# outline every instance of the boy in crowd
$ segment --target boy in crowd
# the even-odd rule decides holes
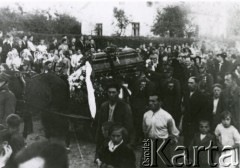
[[[193,139],[191,143],[189,149],[190,149],[190,153],[191,155],[196,151],[192,150],[196,147],[200,148],[201,147],[205,147],[205,148],[209,147],[211,143],[214,145],[215,145],[215,136],[211,134],[210,133],[210,122],[206,120],[200,120],[199,123],[199,132],[195,134]],[[197,165],[194,167],[205,167],[203,168],[211,167],[208,162],[209,158],[210,159],[206,151],[203,150],[203,151],[196,153],[191,157],[192,163],[192,164],[194,163]],[[210,157],[214,158],[216,157],[212,156]],[[193,156],[197,156],[195,157],[193,159]]]

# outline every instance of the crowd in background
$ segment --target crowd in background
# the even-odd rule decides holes
[[[96,164],[103,167],[108,165],[124,167],[134,167],[134,154],[124,142],[133,146],[142,142],[143,138],[160,139],[173,138],[176,142],[181,135],[185,146],[194,146],[197,138],[203,139],[207,135],[214,135],[209,137],[216,140],[221,146],[230,145],[235,147],[240,144],[240,118],[239,114],[240,106],[240,54],[236,48],[229,48],[225,46],[213,45],[203,41],[199,43],[187,44],[178,44],[171,46],[164,44],[153,45],[152,43],[140,45],[136,50],[145,61],[145,67],[139,67],[134,76],[130,78],[124,77],[117,80],[118,82],[107,87],[106,91],[109,99],[97,108],[96,124],[97,134]],[[84,37],[68,39],[68,36],[63,36],[60,44],[55,37],[48,46],[42,38],[37,45],[33,43],[33,36],[23,36],[16,44],[12,35],[8,35],[4,39],[0,31],[0,43],[1,49],[0,56],[1,60],[0,73],[4,71],[15,71],[28,72],[33,74],[46,73],[55,73],[65,79],[74,72],[81,66],[81,60],[90,53],[99,52],[93,39],[90,35],[85,40]],[[120,150],[114,150],[124,143]],[[130,137],[126,138],[125,132],[129,133]],[[104,134],[104,129],[107,129],[107,135]],[[124,156],[124,151],[128,154]],[[198,132],[199,136],[195,137]],[[111,154],[115,152],[114,156]]]

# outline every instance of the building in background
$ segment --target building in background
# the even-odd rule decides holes
[[[184,4],[189,6],[191,12],[190,16],[195,23],[199,29],[199,36],[227,37],[228,17],[228,12],[229,6],[233,6],[235,2],[229,1],[163,1],[165,0],[157,1],[120,1],[122,2],[116,1],[56,1],[47,0],[39,1],[29,1],[23,0],[18,3],[8,2],[1,2],[0,7],[4,7],[8,6],[11,8],[18,8],[19,3],[23,8],[24,10],[30,12],[34,10],[45,10],[53,14],[57,12],[70,14],[78,19],[82,24],[82,28],[81,30],[83,34],[94,35],[98,35],[109,36],[115,34],[116,28],[113,24],[114,19],[113,15],[113,11],[114,7],[124,10],[126,15],[129,17],[131,22],[128,26],[125,32],[124,36],[153,36],[151,29],[155,19],[157,13],[157,9],[161,9],[160,10],[169,5],[180,5]]]

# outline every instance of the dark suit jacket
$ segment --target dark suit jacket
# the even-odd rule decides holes
[[[131,134],[133,131],[133,127],[132,112],[130,106],[126,103],[120,100],[118,100],[113,113],[113,118],[114,122],[118,122],[122,124],[128,131],[129,135],[133,135]],[[96,118],[98,123],[97,124],[97,137],[96,135],[97,141],[97,146],[101,144],[102,143],[104,139],[102,133],[101,128],[103,124],[104,123],[108,121],[109,113],[109,103],[110,102],[106,101],[101,106],[97,114]]]
[[[187,138],[184,140],[185,145],[189,145],[190,141],[194,134],[198,129],[198,123],[201,118],[203,118],[204,110],[206,109],[207,101],[206,97],[198,90],[196,90],[192,95],[190,99],[190,93],[189,91],[185,94],[183,103],[183,107],[185,108],[183,116],[184,116],[183,119],[182,127],[184,138]]]
[[[188,91],[184,96],[183,105],[185,109],[184,114],[184,121],[192,123],[195,123],[203,113],[206,106],[206,101],[207,101],[205,96],[198,90],[196,90],[192,95],[190,99],[190,92]]]
[[[195,134],[193,139],[191,143],[189,148],[190,150],[190,156],[192,159],[193,150],[193,146],[199,146],[197,147],[204,146],[206,149],[209,146],[211,141],[212,141],[213,145],[217,145],[216,144],[215,136],[211,134],[207,134],[201,141],[200,137],[200,133],[196,133],[198,134]],[[208,165],[208,158],[209,160],[208,156],[207,151],[201,151],[203,152],[199,152],[199,165],[200,163],[199,167],[203,167],[204,165],[204,167]]]
[[[235,90],[231,92],[228,88],[223,91],[223,98],[224,106],[224,110],[227,110],[231,112],[233,117],[233,122],[234,126],[238,129],[239,132],[240,130],[240,111],[239,113],[240,105],[240,88],[238,85]]]
[[[174,85],[172,90],[171,91],[168,87],[169,81],[166,81],[166,79],[163,83],[162,93],[159,93],[162,95],[163,107],[166,111],[170,113],[174,119],[177,124],[180,119],[181,115],[180,113],[181,101],[181,89],[180,84],[178,80],[173,78],[171,82],[173,82]]]
[[[214,131],[218,123],[219,124],[221,121],[220,116],[221,114],[224,110],[223,98],[224,97],[220,96],[216,111],[216,113],[214,116],[213,111],[214,105],[213,107],[214,98],[212,97],[208,100],[206,112],[204,117],[210,121],[211,125],[211,129]]]
[[[233,67],[233,64],[229,61],[224,61],[222,65],[220,71],[219,68],[220,65],[218,61],[214,62],[216,63],[216,67],[217,75],[222,78],[222,81],[224,79],[224,75],[228,72],[232,72],[231,71]]]

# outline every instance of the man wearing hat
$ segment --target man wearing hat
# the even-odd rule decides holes
[[[6,120],[7,116],[13,113],[15,113],[16,101],[15,95],[10,91],[8,87],[8,83],[10,79],[10,76],[5,73],[1,73],[0,76],[0,124],[6,124]]]
[[[227,54],[225,53],[221,53],[223,54],[217,54],[216,70],[217,72],[217,81],[214,81],[222,84],[223,84],[224,80],[224,75],[228,72],[230,72],[233,66],[233,64],[229,61],[226,60]]]

